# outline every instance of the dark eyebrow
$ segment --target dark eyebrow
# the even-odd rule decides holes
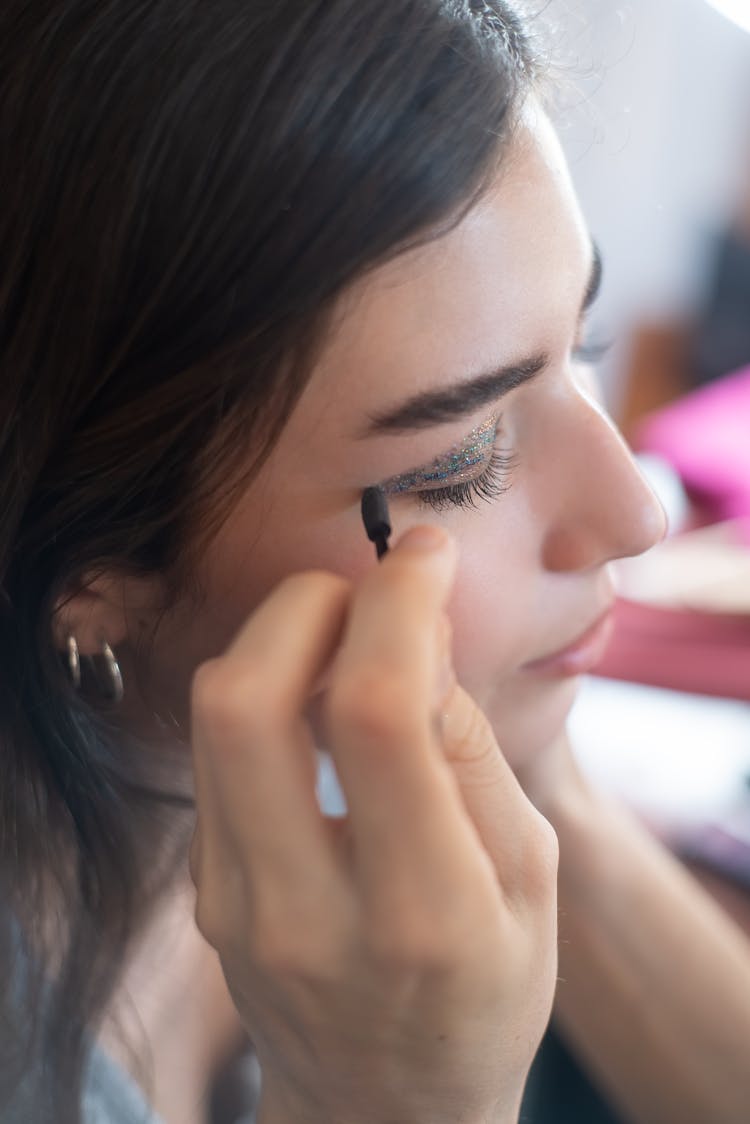
[[[496,401],[543,371],[550,364],[548,353],[540,353],[519,364],[507,366],[477,375],[467,380],[443,389],[425,392],[414,396],[393,409],[370,418],[360,438],[383,434],[403,434],[458,420],[474,413],[483,406]],[[593,304],[600,290],[603,272],[601,255],[597,246],[592,241],[592,262],[586,289],[579,313],[579,321]]]

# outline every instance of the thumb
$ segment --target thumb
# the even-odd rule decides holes
[[[551,864],[556,864],[556,841],[553,830],[528,799],[502,753],[489,720],[471,696],[454,681],[443,701],[440,726],[444,754],[455,776],[464,805],[499,876],[500,882],[506,892],[526,893],[530,857],[534,854],[536,866],[542,851]]]

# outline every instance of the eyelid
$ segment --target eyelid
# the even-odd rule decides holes
[[[397,494],[443,488],[448,483],[457,483],[474,478],[477,474],[477,466],[485,465],[491,457],[497,438],[499,415],[493,414],[450,451],[437,458],[428,465],[394,476],[380,485],[386,493]]]
[[[420,508],[429,508],[439,513],[450,507],[468,509],[477,509],[479,501],[492,502],[507,492],[512,484],[512,473],[517,465],[517,458],[514,454],[501,453],[494,448],[483,472],[475,478],[459,483],[417,493]]]

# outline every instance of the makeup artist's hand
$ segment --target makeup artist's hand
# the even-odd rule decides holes
[[[260,1124],[377,1124],[396,1119],[416,1124],[515,1122],[528,1069],[549,1017],[556,974],[556,838],[521,790],[498,748],[487,720],[450,674],[444,608],[453,578],[456,548],[441,531],[428,547],[417,528],[356,585],[321,571],[287,578],[255,612],[225,655],[199,668],[193,690],[193,750],[198,818],[191,854],[199,928],[219,953],[234,1001],[258,1052],[264,1077]],[[312,690],[325,673],[327,742],[347,799],[348,816],[336,822],[321,815],[316,798],[314,742],[304,716]]]

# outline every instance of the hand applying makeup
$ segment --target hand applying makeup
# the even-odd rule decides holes
[[[549,1015],[556,970],[556,842],[549,826],[526,799],[499,751],[488,723],[447,669],[445,606],[455,570],[455,545],[441,529],[417,526],[356,584],[322,571],[286,578],[251,617],[225,655],[198,669],[193,694],[193,743],[198,821],[190,863],[198,891],[197,919],[203,934],[219,952],[231,993],[259,1055],[265,1077],[260,1124],[377,1124],[386,1119],[407,1119],[415,1124],[515,1122],[527,1073]],[[311,689],[329,668],[325,708],[328,742],[349,807],[345,820],[326,820],[317,805],[312,737],[303,717]]]

